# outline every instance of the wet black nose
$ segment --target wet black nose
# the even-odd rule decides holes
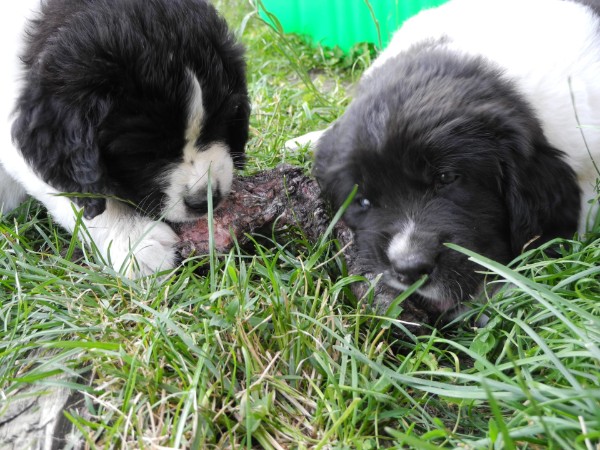
[[[424,276],[432,273],[435,267],[435,255],[423,252],[425,253],[413,253],[406,255],[403,257],[392,261],[392,267],[396,276],[401,283],[408,284],[412,284]]]
[[[208,211],[208,203],[206,195],[199,195],[198,194],[194,195],[186,196],[183,201],[188,211],[195,214],[206,214]],[[212,197],[212,202],[213,208],[216,208],[221,199],[221,195],[215,192]]]

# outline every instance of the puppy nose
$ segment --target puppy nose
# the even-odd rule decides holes
[[[206,214],[208,211],[208,203],[206,194],[187,195],[183,200],[184,204],[189,211],[196,214]],[[218,193],[213,193],[212,200],[213,208],[216,208],[222,196]]]
[[[412,253],[400,259],[392,261],[392,267],[399,281],[405,284],[412,284],[417,281],[422,277],[426,275],[430,275],[433,271],[435,266],[435,258],[431,255],[424,253]]]

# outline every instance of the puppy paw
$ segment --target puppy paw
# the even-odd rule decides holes
[[[320,130],[318,131],[310,132],[304,135],[293,138],[285,142],[284,146],[285,150],[292,151],[297,151],[304,147],[308,147],[312,149],[316,148],[318,142],[322,135],[326,130]]]
[[[173,268],[177,265],[178,259],[177,245],[180,239],[170,226],[162,222],[146,220],[139,220],[128,232],[122,235],[114,236],[107,249],[106,255],[114,268],[130,278],[137,278]]]

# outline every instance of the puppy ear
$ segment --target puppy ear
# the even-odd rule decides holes
[[[102,213],[106,207],[106,200],[97,196],[107,194],[105,183],[105,169],[100,158],[100,151],[97,145],[96,132],[99,110],[95,108],[86,108],[74,102],[67,105],[60,97],[48,95],[38,86],[33,83],[27,85],[17,103],[16,116],[12,129],[12,137],[25,159],[37,174],[49,185],[67,193],[84,194],[80,198],[75,194],[72,200],[78,205],[84,208],[84,217],[90,219]]]
[[[535,239],[534,247],[556,237],[571,238],[577,228],[580,210],[580,192],[574,171],[563,159],[563,153],[545,142],[534,146],[534,150],[526,160],[516,160],[504,166],[504,185],[505,195],[510,221],[511,243],[514,254],[520,254],[528,243]]]
[[[316,145],[313,172],[323,195],[332,204],[334,208],[338,208],[342,205],[354,185],[345,186],[344,182],[350,179],[350,175],[347,173],[348,157],[348,152],[351,147],[345,140],[346,135],[341,129],[341,124],[337,122],[327,129],[319,138]]]

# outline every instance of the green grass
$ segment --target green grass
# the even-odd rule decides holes
[[[560,256],[551,259],[538,249],[528,252],[510,269],[475,255],[469,255],[498,278],[499,292],[470,313],[492,317],[486,328],[471,328],[465,320],[452,329],[424,330],[423,336],[406,335],[402,322],[369,312],[367,299],[353,299],[348,294],[349,279],[334,242],[309,243],[296,230],[272,240],[261,239],[250,251],[234,250],[217,258],[203,255],[188,261],[181,270],[131,282],[103,265],[98,256],[55,226],[40,206],[31,201],[0,221],[0,422],[3,405],[20,396],[23,386],[66,386],[84,393],[86,414],[68,414],[89,448],[161,448],[374,449],[384,447],[424,449],[451,448],[500,449],[597,449],[600,444],[600,233],[591,233],[586,241],[564,241]],[[328,125],[346,106],[352,85],[373,56],[370,48],[361,48],[351,57],[306,47],[298,38],[283,38],[265,26],[246,4],[222,1],[218,2],[248,48],[248,76],[254,109],[247,172],[271,168],[284,161],[310,169],[311,155],[306,149],[285,153],[283,143],[289,138]],[[205,277],[194,272],[210,260],[213,266]]]

